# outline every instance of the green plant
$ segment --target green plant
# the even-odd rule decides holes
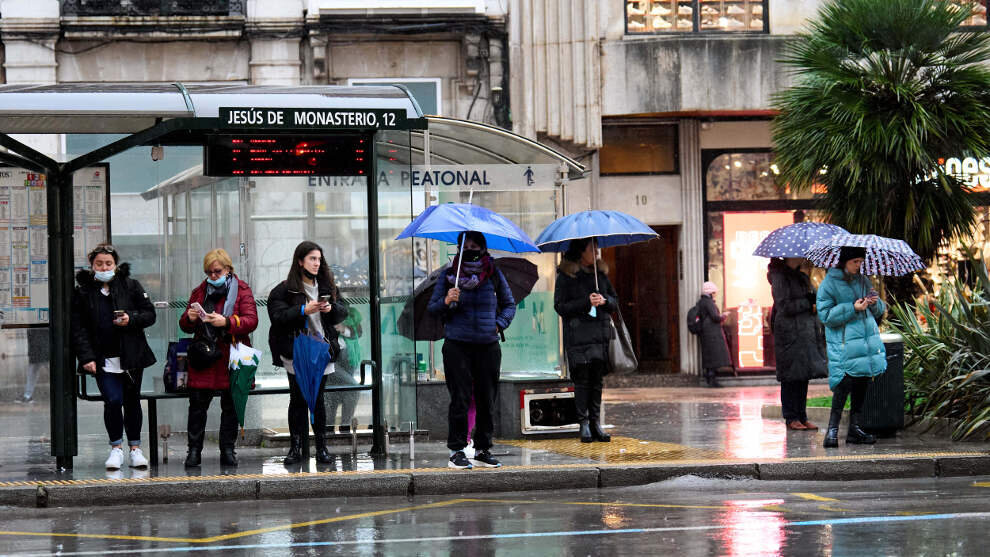
[[[815,407],[830,408],[832,403],[832,396],[822,396],[820,397],[812,397],[807,399],[806,407]],[[849,398],[847,398],[844,409],[850,409],[850,402]]]
[[[990,439],[990,333],[987,325],[990,314],[990,280],[981,259],[973,259],[977,282],[971,288],[957,281],[943,285],[938,297],[916,306],[903,303],[893,307],[894,318],[890,326],[904,338],[905,354],[904,370],[906,403],[909,412],[923,418],[949,418],[957,421],[952,430],[952,439],[959,440],[969,438],[983,429],[987,430],[985,438]]]
[[[772,126],[780,181],[799,191],[825,185],[821,208],[829,221],[854,233],[869,233],[906,240],[924,260],[931,261],[940,245],[947,239],[968,231],[975,218],[968,189],[956,178],[945,174],[938,162],[941,157],[990,155],[990,68],[985,63],[990,57],[990,33],[961,31],[959,26],[970,13],[942,0],[830,0],[789,46],[781,62],[793,69],[794,85],[778,93],[772,103],[779,112]]]

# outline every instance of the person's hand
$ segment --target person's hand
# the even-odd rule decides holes
[[[321,302],[320,312],[323,313],[329,313],[332,309],[332,304],[329,302]]]
[[[120,317],[116,318],[113,322],[116,326],[124,327],[128,325],[130,320],[129,316],[126,312]]]
[[[864,311],[868,307],[869,303],[866,298],[861,298],[854,301],[854,306],[855,310],[860,311]]]
[[[226,317],[220,314],[214,312],[206,315],[203,319],[203,321],[215,327],[221,328],[226,327],[227,323]]]
[[[324,303],[318,300],[308,302],[305,306],[304,313],[307,315],[311,315],[321,311]]]
[[[459,296],[460,292],[459,288],[455,288],[448,289],[445,299],[444,303],[449,306],[451,303],[459,301]]]
[[[593,307],[601,306],[605,304],[605,298],[601,295],[597,293],[591,293],[589,297],[590,302]]]
[[[186,316],[189,321],[195,323],[200,319],[199,313],[195,309],[189,308],[186,313]]]
[[[92,361],[87,363],[82,366],[84,371],[91,374],[95,374],[96,372],[96,362]]]
[[[866,299],[868,304],[868,305],[872,306],[875,305],[879,298],[878,296],[871,296]]]

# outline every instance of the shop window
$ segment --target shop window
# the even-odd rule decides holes
[[[707,186],[706,195],[707,201],[769,200],[796,199],[811,199],[816,191],[793,192],[786,184],[781,184],[777,178],[779,171],[772,152],[741,152],[718,155],[707,167],[706,182]]]
[[[600,171],[601,175],[618,174],[674,174],[678,172],[678,126],[670,124],[634,125],[616,124],[603,126],[603,146],[600,150]]]
[[[684,33],[705,32],[768,32],[767,17],[768,0],[626,0],[625,5],[627,34],[680,32]]]
[[[988,0],[951,0],[951,4],[956,6],[962,10],[968,10],[972,14],[960,25],[963,27],[987,27],[988,23],[987,16]]]

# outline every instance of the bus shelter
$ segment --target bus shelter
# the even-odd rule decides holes
[[[0,85],[0,163],[27,172],[24,187],[36,205],[44,198],[44,217],[28,221],[28,228],[46,227],[44,246],[30,246],[33,304],[40,311],[24,313],[49,323],[52,452],[60,468],[70,468],[78,450],[76,365],[71,353],[69,312],[75,270],[89,265],[84,256],[96,241],[111,241],[128,251],[123,255],[156,304],[157,324],[147,332],[160,366],[146,371],[142,391],[151,394],[161,392],[160,373],[169,342],[179,338],[178,322],[190,290],[203,279],[199,265],[206,250],[222,246],[233,256],[237,273],[254,288],[261,321],[253,342],[267,351],[266,294],[288,271],[294,246],[305,238],[321,244],[345,298],[354,310],[352,328],[362,332],[351,349],[359,352],[361,387],[370,391],[369,418],[374,433],[373,454],[384,452],[386,430],[417,423],[416,381],[443,380],[434,345],[414,342],[398,333],[397,321],[416,284],[446,258],[447,246],[416,240],[394,241],[398,231],[429,204],[472,200],[508,215],[533,236],[560,213],[564,183],[587,175],[583,166],[542,145],[500,129],[473,122],[424,116],[410,93],[400,86],[353,87],[313,86],[300,87],[70,84],[44,86]],[[559,327],[552,307],[553,255],[534,255],[542,278],[522,310],[528,328],[516,337],[506,365],[509,372],[560,374]],[[146,153],[149,172],[176,150],[201,150],[201,162],[160,180],[135,199],[107,195],[103,228],[90,227],[86,193],[79,191],[79,174],[114,174],[115,157],[130,152]],[[85,152],[52,157],[29,146],[17,134],[88,134],[111,138]],[[259,374],[257,393],[280,392],[285,379],[266,356]],[[0,223],[11,235],[17,215],[10,211]],[[262,422],[279,421],[263,412],[253,415]],[[15,253],[7,262],[12,269],[19,261]]]

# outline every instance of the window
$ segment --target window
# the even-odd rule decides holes
[[[987,17],[987,0],[951,0],[952,4],[963,10],[969,10],[972,14],[960,25],[964,27],[987,27],[988,22]]]
[[[671,124],[612,124],[603,126],[603,146],[600,150],[600,174],[672,174],[678,172],[678,126]]]
[[[767,0],[625,0],[627,33],[634,34],[680,32],[767,32]]]
[[[441,78],[362,78],[358,79],[348,79],[347,84],[357,86],[398,84],[406,87],[419,105],[424,115],[442,115]]]

